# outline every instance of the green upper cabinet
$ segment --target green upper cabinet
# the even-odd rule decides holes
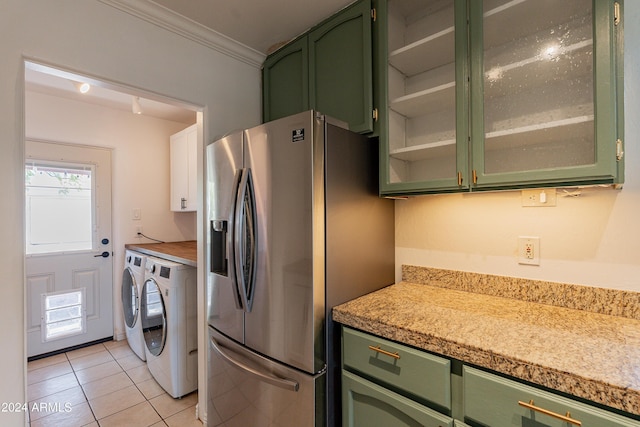
[[[622,3],[611,0],[525,0],[519,1],[497,0],[387,0],[378,7],[381,20],[388,32],[377,41],[377,55],[384,59],[379,67],[381,99],[381,166],[380,170],[381,194],[404,195],[440,192],[586,184],[621,183],[623,178],[622,45]]]
[[[373,131],[372,42],[372,31],[371,5],[369,0],[358,2],[333,17],[309,33],[310,102],[314,109],[349,123],[350,130],[365,133]]]
[[[272,54],[266,59],[263,69],[263,118],[265,122],[306,110],[311,108],[348,123],[351,130],[362,133],[373,132],[372,35],[371,0],[360,0],[313,28],[309,32]]]
[[[263,66],[263,113],[265,122],[287,116],[310,109],[309,98],[308,62],[307,39],[303,37],[296,40],[282,48],[267,58]]]

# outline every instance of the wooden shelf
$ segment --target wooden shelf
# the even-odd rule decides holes
[[[547,141],[556,141],[566,135],[572,135],[582,133],[586,136],[593,132],[594,115],[586,115],[553,121],[497,131],[487,133],[485,137],[485,148],[495,150],[507,147],[511,148],[519,146],[542,144]],[[451,139],[392,150],[389,154],[391,158],[412,162],[444,155],[455,149],[456,141]],[[513,136],[522,135],[522,138],[514,142]]]
[[[409,77],[434,68],[450,63],[454,62],[455,58],[455,49],[454,45],[455,39],[453,26],[410,44],[394,51],[389,54],[389,64],[397,69],[404,75]]]
[[[444,155],[452,152],[455,156],[455,148],[456,142],[455,138],[450,140],[446,140],[428,143],[394,150],[390,152],[390,157],[406,161],[412,162],[426,159]]]
[[[426,114],[430,112],[442,110],[455,107],[455,82],[451,82],[439,86],[400,97],[395,99],[390,102],[390,108],[407,118],[415,118]]]
[[[560,6],[556,0],[513,0],[485,12],[483,27],[485,32],[484,37],[486,46],[496,46],[524,36],[536,33],[543,29],[539,27],[542,22],[549,28],[568,22],[574,16],[585,15],[584,1],[578,0],[563,0]],[[532,19],[523,19],[523,17],[532,17]]]
[[[490,132],[485,134],[485,150],[495,150],[507,147],[511,148],[519,146],[532,145],[536,145],[550,141],[557,141],[568,135],[573,136],[583,134],[586,136],[593,135],[594,115],[587,115],[536,124],[510,129]],[[513,136],[523,136],[518,140],[514,140]]]

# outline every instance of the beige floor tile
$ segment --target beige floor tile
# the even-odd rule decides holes
[[[88,401],[97,419],[101,421],[101,419],[119,412],[145,401],[145,398],[135,386],[131,386]]]
[[[136,385],[146,398],[149,400],[160,395],[165,393],[164,389],[157,383],[155,379],[151,378],[151,379],[138,383]]]
[[[62,375],[74,372],[69,362],[65,359],[63,362],[42,367],[38,369],[28,370],[27,377],[27,384],[31,384],[39,382]]]
[[[68,359],[71,360],[88,355],[106,350],[106,347],[101,343],[86,347],[85,347],[65,353]]]
[[[30,414],[31,420],[36,420],[61,410],[65,410],[76,405],[87,402],[84,392],[80,386],[77,386],[72,388],[29,402],[28,406],[30,410]]]
[[[28,370],[40,369],[47,366],[56,364],[68,361],[67,357],[64,353],[44,358],[35,360],[28,363]]]
[[[215,427],[222,424],[222,420],[215,409],[210,407],[207,412],[207,420],[208,426],[213,427]]]
[[[106,349],[102,349],[104,350],[89,354],[69,360],[74,370],[77,371],[85,369],[111,361],[115,360],[111,354]]]
[[[126,426],[137,427],[146,427],[162,421],[160,417],[150,404],[149,402],[145,401],[122,411],[101,419],[100,419],[99,423],[101,427],[122,427]]]
[[[121,340],[117,340],[107,341],[102,344],[108,349],[106,350],[112,350],[110,349],[115,348],[123,346],[128,346],[128,342],[125,338]]]
[[[197,403],[197,392],[194,392],[180,399],[175,399],[165,393],[150,400],[151,403],[163,419],[165,419],[181,411],[193,406]]]
[[[106,363],[90,367],[86,369],[80,370],[75,372],[76,375],[80,384],[85,384],[89,382],[98,380],[104,378],[108,376],[114,375],[123,371],[119,365],[113,360]]]
[[[80,427],[92,423],[95,419],[91,410],[87,403],[81,403],[81,404],[74,406],[67,412],[63,410],[63,411],[52,414],[31,422],[31,427],[58,427],[62,426],[67,427]]]
[[[71,373],[63,375],[54,378],[28,385],[27,390],[27,400],[30,401],[36,400],[41,398],[47,396],[75,387],[79,385],[75,375]]]
[[[124,358],[130,356],[135,356],[137,357],[135,353],[133,351],[127,344],[123,345],[122,345],[110,348],[108,350],[111,354],[116,360]]]
[[[91,400],[96,398],[128,387],[134,385],[130,378],[123,371],[97,380],[82,384],[82,388],[86,395],[87,399]]]
[[[127,375],[133,380],[133,382],[137,384],[141,382],[146,381],[153,378],[149,370],[148,369],[146,363],[144,365],[134,368],[126,370]]]
[[[140,366],[146,365],[146,362],[142,360],[134,353],[132,355],[117,359],[118,364],[126,371]]]
[[[94,421],[90,423],[83,426],[84,427],[99,427],[99,423],[98,425],[97,421]]]
[[[195,405],[190,407],[179,412],[178,413],[167,418],[165,420],[169,427],[202,427],[203,423],[196,417],[195,410]]]
[[[156,423],[149,427],[167,427],[167,424],[163,421],[159,421],[161,422]]]

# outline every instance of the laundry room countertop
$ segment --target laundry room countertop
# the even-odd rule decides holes
[[[197,241],[192,241],[171,242],[163,243],[137,244],[126,244],[125,249],[136,251],[145,254],[195,267],[197,267]]]

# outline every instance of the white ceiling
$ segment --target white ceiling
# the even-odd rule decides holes
[[[270,48],[277,46],[294,38],[353,2],[355,0],[187,0],[147,0],[172,11],[217,32],[221,33],[261,53],[266,54],[270,52]]]
[[[310,28],[350,4],[355,0],[165,0],[135,0],[134,4],[164,12],[158,16],[172,16],[196,23],[201,26],[230,38],[265,56],[275,48],[303,33]],[[101,82],[94,81],[91,90],[86,94],[80,94],[72,83],[73,80],[82,81],[82,76],[72,75],[66,72],[41,66],[33,66],[25,69],[26,90],[62,97],[128,111],[132,109],[132,96],[130,91]],[[153,100],[140,96],[140,102],[144,115],[190,124],[195,123],[195,111],[182,105],[172,105],[157,99]]]

